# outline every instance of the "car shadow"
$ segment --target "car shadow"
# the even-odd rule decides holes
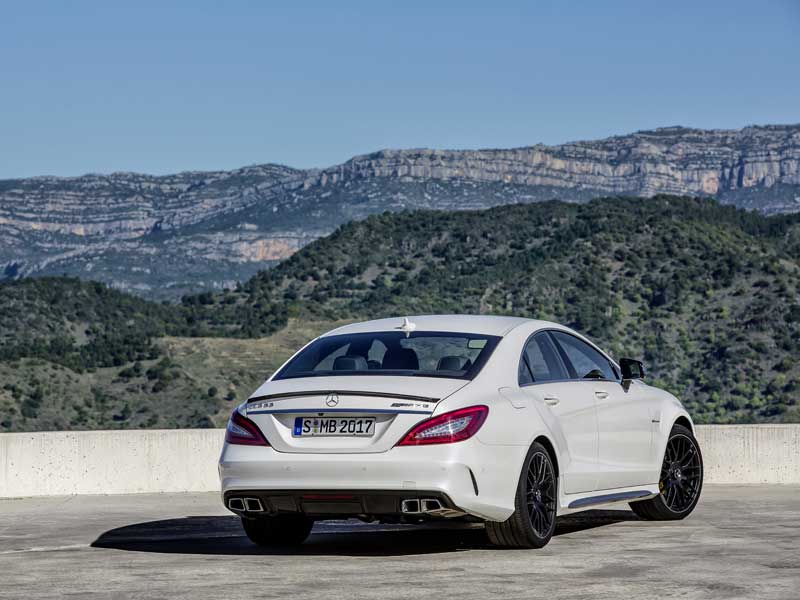
[[[310,537],[303,545],[296,548],[268,548],[256,546],[248,540],[237,516],[191,516],[132,524],[104,532],[92,543],[92,547],[142,552],[212,555],[387,556],[415,555],[495,548],[489,544],[483,525],[477,524],[436,522],[420,525],[385,525],[362,523],[358,521],[325,521],[316,523]],[[624,521],[639,520],[634,514],[628,511],[589,511],[579,514],[558,518],[555,536],[571,534]]]

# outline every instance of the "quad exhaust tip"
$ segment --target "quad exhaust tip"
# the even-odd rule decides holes
[[[422,499],[420,502],[420,509],[422,513],[437,511],[441,510],[443,508],[441,502],[437,499]]]
[[[244,500],[245,506],[247,511],[254,512],[263,512],[263,507],[259,499],[255,498],[245,498]]]
[[[422,499],[406,499],[401,502],[401,512],[405,514],[416,514],[435,513],[442,510],[443,507],[440,500],[428,498]]]
[[[264,510],[262,503],[258,498],[232,498],[228,500],[228,508],[233,511],[242,512],[263,512]]]
[[[408,514],[420,514],[420,500],[416,499],[407,499],[402,501],[401,506],[401,512]]]

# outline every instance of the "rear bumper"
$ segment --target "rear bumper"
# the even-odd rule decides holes
[[[225,506],[235,513],[245,517],[258,517],[263,515],[302,514],[320,519],[353,517],[363,515],[367,515],[378,518],[402,518],[416,520],[427,518],[443,518],[463,516],[456,508],[453,502],[444,493],[418,490],[415,494],[407,491],[341,490],[229,490],[223,494]],[[437,510],[427,513],[420,510],[403,510],[403,501],[413,500],[437,501]]]
[[[525,450],[521,447],[484,445],[474,438],[453,444],[393,448],[387,452],[348,454],[281,453],[269,447],[225,445],[220,459],[219,468],[223,497],[229,497],[232,492],[253,492],[260,498],[263,491],[269,507],[269,497],[289,495],[297,502],[300,497],[295,492],[307,491],[321,494],[340,491],[355,495],[361,492],[371,492],[360,496],[387,496],[401,499],[405,497],[414,498],[431,493],[446,500],[449,506],[481,518],[499,521],[505,520],[514,511],[514,495]]]

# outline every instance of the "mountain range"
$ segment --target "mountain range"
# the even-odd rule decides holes
[[[698,423],[800,422],[800,214],[766,216],[705,199],[659,195],[649,199],[615,197],[580,203],[549,201],[464,211],[413,211],[375,215],[344,225],[232,289],[183,297],[180,303],[153,302],[97,283],[62,277],[34,277],[0,283],[0,430],[197,427],[222,425],[237,402],[246,397],[305,341],[344,322],[388,316],[447,313],[502,314],[555,320],[580,330],[615,355],[644,359],[649,381],[670,390],[683,400]]]
[[[420,209],[465,210],[556,199],[581,203],[599,196],[634,196],[648,198],[658,194],[704,196],[769,215],[800,211],[800,125],[770,125],[731,130],[705,130],[671,127],[597,140],[553,146],[538,145],[508,150],[385,150],[353,158],[340,165],[324,169],[295,169],[275,164],[245,167],[231,171],[191,172],[160,176],[125,173],[71,177],[38,177],[0,181],[0,278],[15,279],[27,276],[66,275],[95,280],[150,298],[174,299],[188,293],[231,288],[347,222],[376,214]]]

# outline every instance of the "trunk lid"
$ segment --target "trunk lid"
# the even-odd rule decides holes
[[[245,408],[247,417],[257,424],[276,451],[294,453],[368,453],[385,452],[395,445],[415,424],[430,417],[438,402],[468,384],[468,380],[427,377],[376,376],[336,376],[300,378],[266,382],[249,399]],[[329,420],[350,417],[363,420],[360,426],[366,426],[366,421],[373,421],[370,427],[371,435],[299,436],[296,426],[306,423],[305,419]]]

